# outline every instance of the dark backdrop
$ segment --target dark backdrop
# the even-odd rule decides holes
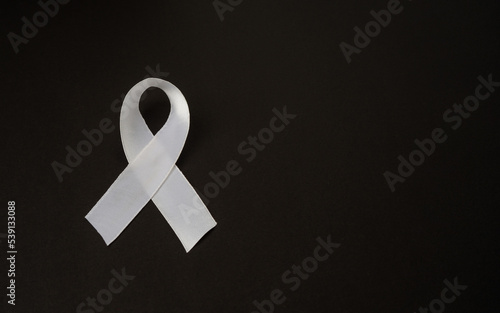
[[[500,81],[499,7],[496,1],[454,1],[402,0],[403,11],[393,16],[390,23],[348,64],[340,48],[341,41],[353,45],[354,29],[374,20],[369,11],[386,9],[389,1],[245,1],[219,16],[211,1],[72,1],[59,7],[59,12],[15,53],[7,35],[11,32],[22,35],[23,15],[30,21],[41,8],[35,1],[17,1],[2,7],[1,73],[3,154],[2,171],[2,202],[0,232],[7,233],[7,201],[16,201],[16,307],[3,303],[10,312],[78,312],[77,307],[107,288],[114,269],[136,277],[101,310],[105,312],[251,312],[276,289],[282,290],[287,301],[274,306],[273,312],[415,312],[432,304],[438,313],[446,280],[468,286],[452,303],[446,304],[445,312],[498,312],[499,276],[498,210],[499,138],[498,125],[500,94],[493,92],[455,131],[442,119],[445,111],[474,93],[480,75]],[[229,160],[237,160],[244,169],[206,205],[218,223],[188,255],[153,203],[149,203],[109,248],[84,217],[127,165],[118,130],[120,98],[135,84],[153,72],[176,85],[186,97],[191,111],[191,129],[178,165],[193,186],[201,191],[211,179],[208,173],[222,171]],[[433,129],[442,127],[448,138],[392,193],[383,175],[388,170],[398,175],[399,154],[406,158],[417,147],[413,140],[429,138]],[[65,173],[59,183],[51,164],[65,162],[66,146],[74,148],[85,138],[81,131],[94,129],[107,117],[116,126],[71,173]],[[238,151],[239,144],[269,125],[274,108],[281,111],[284,107],[297,117],[248,163]],[[294,291],[282,279],[282,274],[312,255],[319,238],[328,239],[341,245]],[[149,126],[157,131],[168,117],[169,102],[161,92],[149,91],[140,104]],[[6,238],[2,238],[1,278],[3,291],[7,287]]]

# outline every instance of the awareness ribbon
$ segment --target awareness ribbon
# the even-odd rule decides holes
[[[88,220],[103,238],[107,245],[114,241],[147,203],[152,200],[175,232],[187,252],[211,229],[217,224],[192,186],[175,164],[183,148],[189,129],[189,109],[186,101],[179,89],[169,82],[155,78],[148,78],[133,86],[124,99],[120,116],[120,129],[122,142],[125,154],[129,164],[86,216]],[[167,122],[154,136],[150,131],[139,110],[139,100],[142,93],[150,87],[157,87],[163,90],[169,98],[171,105],[171,110]]]

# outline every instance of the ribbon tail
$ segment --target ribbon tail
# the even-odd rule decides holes
[[[204,204],[192,186],[182,173],[175,165],[169,176],[152,199],[155,204],[174,231],[181,242],[186,252],[189,252],[204,235],[217,224]]]

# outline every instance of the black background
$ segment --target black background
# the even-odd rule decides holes
[[[35,1],[19,1],[2,8],[1,70],[3,147],[1,232],[7,232],[7,201],[15,199],[17,224],[16,305],[12,312],[75,312],[78,305],[107,286],[113,268],[137,277],[105,307],[104,312],[253,312],[253,301],[267,299],[274,288],[283,289],[287,298],[274,312],[414,312],[440,296],[444,278],[469,286],[453,303],[446,305],[446,312],[498,312],[499,277],[498,208],[499,141],[498,120],[500,96],[497,91],[454,132],[441,118],[444,111],[474,92],[479,74],[500,81],[499,7],[495,1],[402,1],[404,10],[348,64],[338,46],[343,41],[353,45],[354,26],[363,27],[372,18],[368,12],[387,8],[387,1],[288,1],[244,1],[220,20],[211,1],[73,1],[60,7],[59,13],[15,54],[6,36],[10,31],[20,35],[23,15],[30,19],[40,8]],[[83,138],[81,130],[97,128],[102,118],[110,118],[118,128],[120,115],[110,109],[112,103],[148,74],[145,68],[158,66],[185,95],[191,111],[191,129],[178,165],[193,186],[200,189],[210,180],[209,171],[221,171],[232,158],[240,162],[244,170],[207,205],[218,225],[188,254],[151,201],[109,248],[84,217],[127,165],[117,128],[59,184],[50,163],[64,162],[66,145],[74,148]],[[382,174],[387,170],[397,172],[397,155],[407,156],[415,148],[414,139],[428,138],[435,127],[444,128],[449,138],[392,194]],[[281,280],[282,273],[311,255],[319,235],[342,245],[294,293]],[[284,108],[298,116],[249,164],[236,149],[240,143],[269,125],[273,108]],[[158,130],[169,116],[167,97],[153,90],[140,105],[150,127]],[[2,256],[2,288],[7,287],[7,264]],[[6,240],[2,239],[2,251],[7,251]]]

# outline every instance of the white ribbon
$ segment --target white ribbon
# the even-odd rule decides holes
[[[94,227],[103,238],[107,245],[114,241],[147,203],[152,200],[175,232],[187,252],[211,229],[217,224],[196,192],[182,173],[175,164],[183,148],[189,129],[189,111],[187,103],[179,89],[169,82],[155,78],[148,78],[137,84],[127,93],[122,106],[120,118],[120,129],[123,146],[129,164],[87,215],[86,218]],[[169,117],[164,126],[154,136],[150,131],[139,110],[139,103],[140,95],[150,87],[158,87],[166,93],[171,103],[171,109]]]

